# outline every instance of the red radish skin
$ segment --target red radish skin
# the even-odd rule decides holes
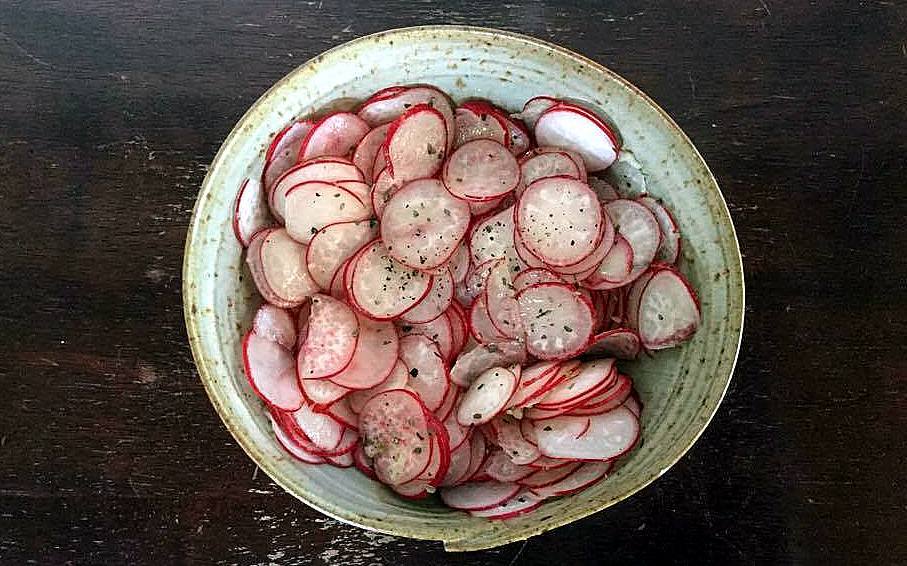
[[[291,433],[287,431],[281,423],[288,418],[287,414],[277,411],[272,411],[270,416],[272,425],[272,429],[278,442],[289,454],[303,463],[316,465],[327,463],[324,458],[306,450],[306,448],[297,441]]]
[[[518,186],[520,179],[520,169],[517,161],[502,144],[492,140],[478,139],[467,143],[456,149],[447,161],[443,169],[442,178],[447,189],[456,197],[473,202],[481,202],[501,197],[511,192]]]
[[[490,509],[470,511],[470,514],[476,517],[486,518],[490,520],[504,520],[514,518],[532,511],[539,507],[543,500],[532,493],[528,490],[524,490],[519,492],[510,499]]]

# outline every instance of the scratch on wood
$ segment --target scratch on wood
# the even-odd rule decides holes
[[[14,47],[19,52],[33,62],[41,66],[48,68],[53,68],[54,66],[33,54],[27,50],[6,33],[1,31],[0,32],[0,39],[2,39]]]
[[[771,16],[771,12],[767,4],[764,0],[759,0],[762,7],[766,13],[766,15]]]
[[[515,565],[529,543],[530,539],[526,539],[523,543],[518,551],[511,560],[507,566],[513,566]]]

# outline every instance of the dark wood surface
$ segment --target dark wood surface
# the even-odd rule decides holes
[[[192,563],[549,565],[554,564],[907,564],[907,436],[907,203],[907,5],[902,0],[819,2],[766,0],[637,2],[254,2],[5,1],[0,4],[0,475],[0,564],[151,564]],[[747,275],[747,325],[736,376],[718,415],[695,447],[669,473],[632,499],[556,532],[489,552],[444,555],[439,544],[369,534],[325,518],[284,493],[251,463],[226,431],[207,399],[190,357],[179,303],[182,247],[192,203],[210,160],[237,119],[268,86],[304,60],[348,39],[384,29],[423,23],[468,23],[521,31],[562,44],[605,64],[644,89],[676,119],[698,146],[720,181],[738,229]]]

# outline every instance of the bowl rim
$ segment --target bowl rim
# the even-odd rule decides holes
[[[423,25],[390,29],[362,36],[335,46],[314,56],[289,71],[257,98],[238,120],[220,146],[201,185],[192,210],[183,251],[182,286],[182,303],[186,328],[195,365],[207,394],[219,417],[247,456],[286,492],[317,511],[343,523],[376,532],[425,540],[441,540],[447,550],[475,550],[497,546],[529,538],[589,516],[627,499],[657,480],[685,456],[706,430],[716,414],[728,391],[738,360],[744,332],[746,304],[746,285],[739,240],[728,206],[717,180],[699,150],[668,113],[639,88],[602,64],[562,46],[525,34],[481,26],[453,25]],[[219,393],[215,371],[202,350],[198,316],[191,311],[191,298],[197,277],[191,267],[197,233],[201,231],[200,207],[215,188],[212,179],[224,158],[226,150],[234,139],[242,135],[242,126],[262,102],[304,68],[317,64],[327,56],[358,45],[388,37],[432,32],[457,33],[482,37],[504,37],[557,53],[576,62],[590,67],[615,81],[641,99],[659,114],[667,126],[683,139],[695,155],[716,192],[721,209],[728,221],[733,248],[733,258],[727,258],[729,271],[739,273],[739,316],[728,313],[728,325],[739,328],[733,358],[726,370],[725,382],[708,415],[688,442],[658,472],[601,506],[582,510],[520,532],[497,532],[499,539],[491,544],[470,544],[460,532],[457,536],[433,538],[395,528],[392,522],[375,523],[367,520],[355,511],[330,510],[312,501],[308,492],[288,488],[289,482],[263,458],[256,457],[255,443],[242,433],[242,425],[233,421],[234,416],[226,407]]]

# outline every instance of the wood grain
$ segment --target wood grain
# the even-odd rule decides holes
[[[502,564],[691,563],[728,564],[907,563],[907,489],[903,477],[907,423],[907,239],[904,228],[907,205],[907,6],[902,2],[819,2],[765,0],[632,2],[242,2],[10,1],[0,4],[0,255],[0,348],[0,564],[58,564]],[[304,60],[348,39],[379,30],[423,23],[470,23],[524,32],[565,45],[609,66],[645,90],[678,121],[711,164],[731,207],[745,256],[748,302],[745,338],[734,382],[714,422],[689,454],[663,478],[627,502],[564,529],[494,551],[445,556],[438,545],[369,534],[325,518],[283,493],[240,450],[213,411],[194,370],[179,306],[182,244],[193,200],[213,154],[241,114],[269,85]]]

